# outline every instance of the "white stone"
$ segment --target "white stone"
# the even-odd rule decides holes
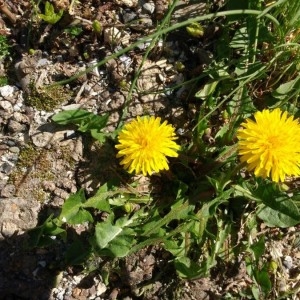
[[[13,110],[16,112],[20,112],[22,109],[22,105],[23,107],[22,103],[18,103],[20,102],[16,103],[13,107]]]
[[[125,68],[129,68],[129,67],[132,63],[132,59],[128,56],[127,55],[123,55],[119,57],[120,60],[123,64]]]
[[[1,100],[0,102],[0,106],[8,113],[13,113],[14,110],[12,105],[9,101],[5,100]]]
[[[65,105],[60,108],[65,111],[68,110],[76,110],[81,108],[81,104],[73,103],[74,104]],[[58,112],[57,110],[56,114]]]
[[[95,60],[97,59],[93,60],[88,63],[87,62],[87,67],[89,68],[93,67],[93,69],[89,72],[92,74],[98,77],[100,77],[99,68],[98,70],[97,64],[97,60]]]
[[[37,62],[36,67],[43,67],[49,64],[49,61],[47,59],[43,58],[41,59]]]
[[[138,0],[115,0],[115,3],[119,5],[123,5],[129,7],[136,7],[138,3]]]
[[[97,286],[97,296],[99,296],[103,294],[105,291],[106,293],[107,288],[104,283],[100,282]]]
[[[130,40],[130,35],[124,31],[120,31],[119,29],[114,27],[109,27],[111,28],[105,28],[103,32],[104,34],[104,42],[110,45],[118,45],[122,44],[122,45],[126,46],[129,44]],[[116,50],[120,50],[122,48],[116,48]]]
[[[109,44],[112,45],[112,44],[116,44],[120,41],[121,37],[121,31],[114,27],[109,27],[111,28],[105,28],[104,31],[104,41]]]
[[[19,228],[18,227],[17,225],[10,221],[4,221],[2,224],[1,232],[3,236],[8,237],[12,236],[15,232],[17,232]]]
[[[52,140],[53,134],[49,132],[37,132],[31,136],[32,143],[36,146],[42,148],[43,148],[50,144],[51,140]]]
[[[13,86],[8,85],[0,87],[0,93],[2,97],[7,98],[7,97],[11,97],[15,91],[16,88]]]
[[[152,14],[155,10],[155,6],[154,2],[150,1],[152,2],[144,3],[143,5],[143,9],[148,13]]]

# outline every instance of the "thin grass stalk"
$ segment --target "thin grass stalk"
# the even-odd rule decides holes
[[[183,21],[179,23],[174,24],[169,27],[161,29],[161,30],[153,33],[139,40],[127,47],[111,55],[90,67],[85,70],[74,75],[67,79],[56,82],[50,85],[50,87],[67,84],[88,73],[92,71],[95,67],[99,67],[105,64],[110,60],[115,59],[128,52],[132,50],[139,45],[157,37],[166,34],[175,30],[189,25],[192,23],[203,21],[210,19],[227,16],[234,15],[244,14],[249,15],[256,15],[259,19],[262,11],[254,10],[250,10],[247,9],[243,10],[236,10],[220,12],[208,14],[204,16],[200,16]],[[277,26],[279,26],[279,23],[276,18],[269,14],[262,15],[269,19]]]

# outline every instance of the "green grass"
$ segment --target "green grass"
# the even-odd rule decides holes
[[[0,59],[2,60],[8,56],[9,56],[10,52],[10,47],[9,42],[7,37],[3,35],[0,35]]]
[[[121,258],[148,246],[160,245],[172,254],[172,261],[179,277],[186,279],[194,279],[209,276],[211,271],[241,256],[253,284],[234,295],[225,295],[229,299],[238,299],[243,296],[258,299],[273,299],[279,295],[274,284],[274,261],[267,261],[263,258],[266,251],[264,233],[257,233],[262,222],[279,227],[289,227],[300,223],[299,202],[300,191],[291,184],[277,184],[245,173],[238,161],[236,150],[236,132],[241,122],[258,110],[278,107],[299,118],[300,51],[299,47],[300,17],[300,4],[298,0],[268,2],[262,1],[244,1],[228,0],[222,10],[173,24],[169,22],[177,1],[172,2],[166,16],[157,26],[155,31],[99,62],[98,67],[132,50],[138,45],[152,39],[130,85],[123,116],[124,120],[143,65],[148,58],[151,50],[160,38],[165,38],[169,33],[199,21],[205,30],[209,21],[222,19],[222,30],[210,64],[199,76],[181,84],[195,91],[198,112],[196,120],[190,120],[191,137],[183,142],[180,157],[171,161],[170,173],[162,173],[158,180],[153,179],[152,192],[140,193],[135,182],[130,181],[120,170],[116,171],[123,180],[103,184],[94,196],[87,199],[83,190],[67,199],[58,218],[50,218],[32,232],[36,238],[35,244],[40,246],[54,242],[49,236],[56,235],[66,238],[68,226],[86,222],[90,222],[90,243],[77,239],[67,253],[67,263],[72,264],[86,264],[93,254],[104,257]],[[97,132],[103,141],[103,133],[99,133],[104,126],[102,119],[97,121],[88,118],[83,110],[78,115],[64,112],[53,118],[63,124],[74,123],[84,132],[94,130],[100,124]],[[108,215],[106,221],[99,221],[94,214],[95,210],[105,211]],[[57,84],[65,84],[82,75],[81,73]],[[205,142],[207,135],[214,138],[214,143]],[[262,207],[269,211],[269,215],[261,214]],[[115,144],[115,136],[111,135],[107,138]]]

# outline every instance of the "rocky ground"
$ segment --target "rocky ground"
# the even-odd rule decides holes
[[[57,10],[64,9],[63,20],[53,25],[40,21],[32,1],[22,0],[0,2],[1,20],[1,34],[7,37],[10,45],[9,54],[1,61],[1,79],[8,79],[0,88],[0,288],[0,299],[127,299],[223,299],[226,292],[234,293],[251,282],[242,264],[218,270],[212,278],[204,278],[190,282],[181,281],[176,277],[173,269],[168,262],[169,254],[156,247],[148,248],[126,258],[106,285],[103,278],[95,271],[87,275],[79,268],[62,266],[63,250],[58,246],[53,249],[32,249],[28,247],[27,230],[34,227],[49,214],[57,212],[67,197],[82,187],[91,195],[99,185],[118,175],[119,170],[113,146],[101,147],[85,135],[81,135],[71,128],[62,128],[49,120],[53,114],[62,110],[81,108],[100,114],[109,112],[110,116],[107,131],[113,131],[124,114],[124,106],[128,106],[127,118],[148,113],[169,119],[178,129],[178,133],[185,135],[196,111],[195,104],[186,89],[182,88],[173,92],[168,92],[167,87],[180,83],[195,76],[210,62],[213,45],[217,37],[219,25],[212,24],[201,40],[186,38],[186,33],[179,30],[171,35],[164,41],[158,41],[144,64],[137,82],[137,88],[128,102],[128,85],[138,68],[148,44],[142,44],[117,59],[110,60],[105,65],[75,79],[63,87],[57,86],[45,90],[44,86],[69,77],[92,66],[98,61],[153,31],[157,22],[165,13],[168,4],[163,1],[118,0],[106,2],[96,0],[79,1],[57,0],[50,1]],[[280,276],[277,281],[279,288],[285,289],[288,285],[295,289],[295,297],[289,299],[297,299],[300,260],[300,256],[295,245],[297,241],[297,227],[283,231],[275,230],[270,233],[268,244],[282,263]],[[172,23],[215,8],[201,2],[179,2]],[[104,28],[100,35],[91,29],[93,20],[98,20]],[[188,68],[183,71],[175,64],[181,60]],[[82,30],[77,36],[72,30],[76,27]],[[37,1],[43,9],[43,1]],[[280,241],[276,238],[280,234]]]

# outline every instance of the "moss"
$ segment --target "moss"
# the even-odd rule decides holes
[[[48,154],[49,150],[43,149],[35,149],[33,145],[29,145],[21,150],[15,171],[10,175],[10,181],[16,186],[17,190],[17,195],[19,195],[31,193],[33,198],[41,202],[45,201],[47,194],[43,189],[42,184],[45,180],[49,181],[54,179],[54,175],[51,171],[51,163],[48,158]]]
[[[49,167],[50,169],[51,165],[47,158],[47,152],[50,150],[40,149],[35,149],[33,145],[30,145],[20,151],[19,160],[17,164],[17,167],[23,169],[27,169],[29,168],[39,172],[40,171],[44,174],[49,172]]]
[[[0,59],[2,60],[10,54],[10,48],[11,48],[9,44],[8,39],[6,36],[2,35],[0,35]]]
[[[30,91],[27,96],[26,103],[28,105],[34,107],[39,110],[52,111],[58,106],[62,103],[70,100],[72,93],[62,86],[61,85],[47,86],[41,87],[37,89],[34,83],[30,83]]]
[[[33,165],[35,161],[39,154],[39,152],[35,149],[34,149],[32,145],[30,145],[22,149],[20,153],[18,162],[17,167],[22,168],[26,167],[29,165]]]
[[[38,188],[40,189],[36,189],[32,191],[32,194],[34,198],[35,199],[40,202],[42,203],[47,199],[48,195],[42,188]]]
[[[8,77],[4,76],[0,76],[0,86],[3,86],[8,85]]]

